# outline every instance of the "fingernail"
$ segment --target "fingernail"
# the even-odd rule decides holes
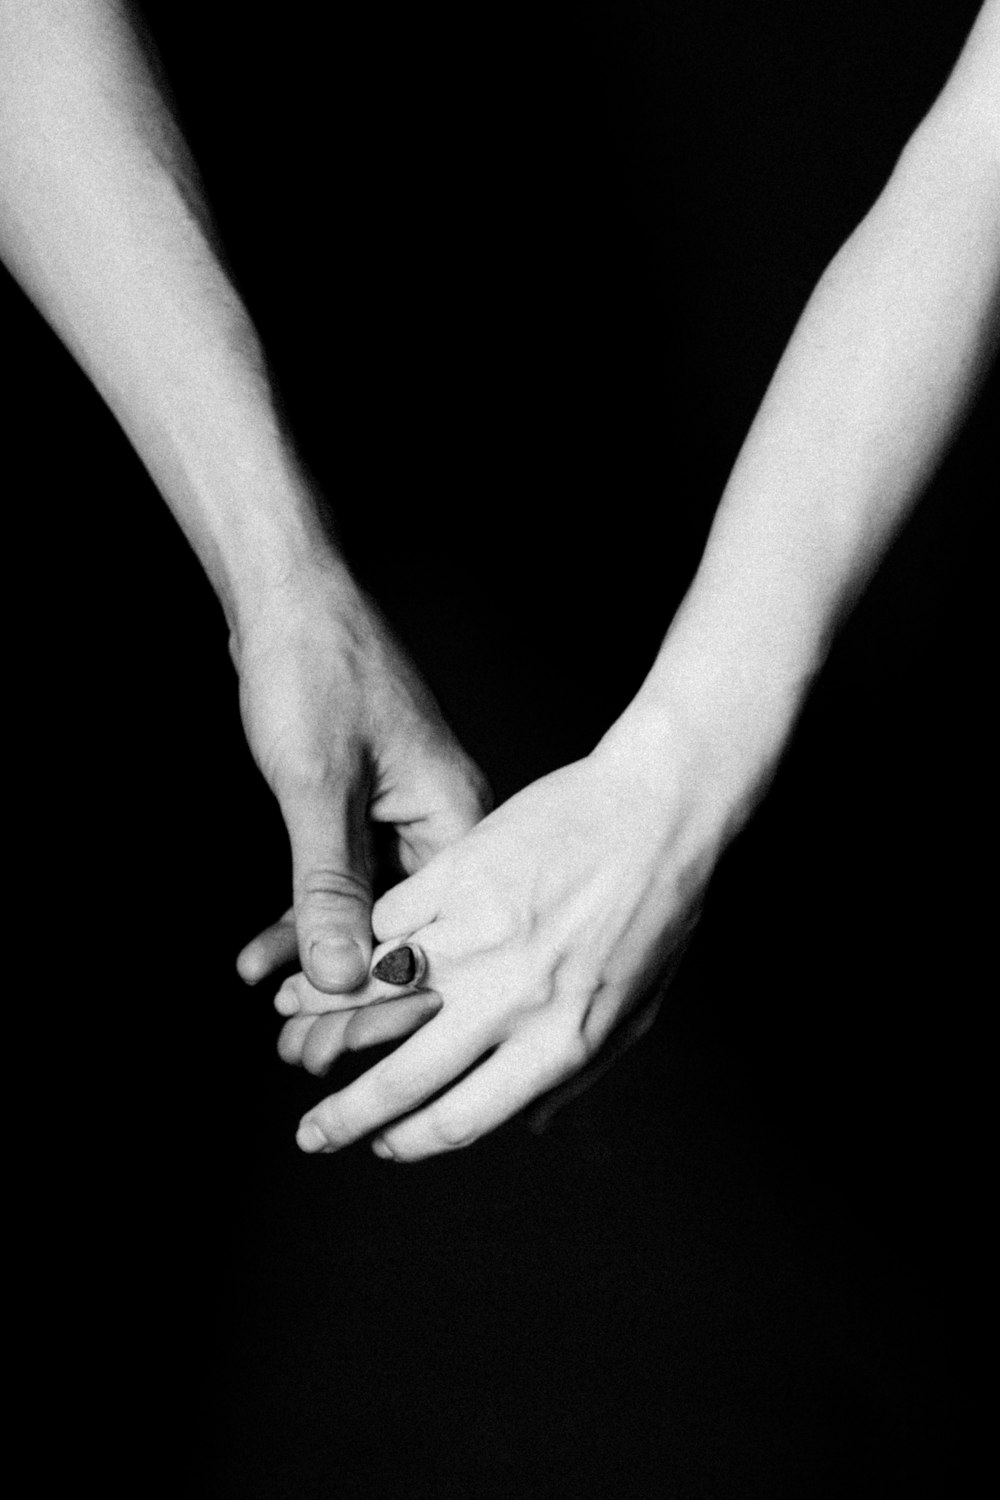
[[[365,956],[360,947],[354,940],[346,938],[325,938],[314,942],[309,951],[310,964],[317,979],[329,984],[357,983],[363,975],[366,967]]]
[[[389,1146],[384,1140],[378,1139],[372,1143],[372,1152],[382,1159],[387,1160],[395,1160],[394,1154]]]
[[[410,947],[402,946],[385,954],[372,969],[373,977],[387,983],[402,985],[410,983],[415,977],[417,970],[416,956]]]
[[[296,1141],[299,1147],[305,1152],[316,1152],[328,1144],[326,1137],[320,1128],[313,1122],[308,1121],[301,1123],[297,1132]]]

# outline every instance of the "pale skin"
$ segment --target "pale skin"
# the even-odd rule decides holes
[[[0,255],[98,388],[177,518],[215,588],[226,616],[249,747],[280,803],[291,842],[294,946],[309,980],[323,991],[349,990],[367,978],[371,948],[371,826],[380,822],[395,828],[398,866],[407,873],[476,823],[490,800],[484,777],[459,745],[398,641],[353,578],[279,418],[258,337],[217,253],[213,229],[196,173],[121,0],[0,0]],[[238,965],[247,982],[264,977],[275,955],[274,933],[251,944]]]
[[[839,619],[927,482],[996,348],[1000,299],[1000,3],[986,4],[946,89],[912,138],[879,200],[822,276],[771,383],[724,492],[699,570],[639,695],[589,756],[526,789],[376,904],[374,935],[388,947],[412,937],[427,954],[436,1000],[410,1016],[417,1033],[363,1076],[306,1113],[297,1137],[304,1150],[329,1151],[369,1136],[377,1154],[408,1162],[466,1145],[581,1069],[677,959],[721,850],[743,823],[777,761]],[[321,1073],[341,1050],[376,1038],[377,1014],[319,1015],[328,1002],[300,979],[284,986],[277,1004],[287,1014],[281,1053]],[[357,999],[382,1001],[388,987],[373,982]]]
[[[254,982],[298,953],[304,970],[280,989],[281,1055],[321,1073],[342,1050],[405,1038],[393,1053],[305,1115],[297,1137],[305,1151],[329,1151],[371,1136],[376,1153],[412,1161],[470,1142],[580,1071],[651,996],[655,1004],[693,926],[716,862],[765,789],[844,609],[877,562],[951,439],[996,345],[1000,267],[1000,0],[988,0],[943,95],[916,131],[880,198],[822,277],[775,374],[722,497],[702,563],[638,696],[587,757],[542,779],[484,818],[486,788],[315,516],[308,488],[277,421],[253,331],[215,256],[193,179],[117,4],[4,1],[0,5],[0,78],[0,245],[6,261],[94,379],[193,542],[227,610],[249,744],[281,802],[293,848],[294,915],[263,933],[240,955],[240,973]],[[412,995],[366,977],[372,931],[382,951],[411,938],[427,953],[429,991]],[[406,878],[371,908],[366,829],[373,818],[395,825]]]

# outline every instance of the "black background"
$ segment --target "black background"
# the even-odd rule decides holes
[[[66,1440],[37,1451],[42,1470],[69,1457],[112,1495],[455,1497],[936,1495],[949,1489],[977,1292],[986,902],[987,571],[980,516],[997,461],[995,377],[926,499],[841,635],[769,799],[721,866],[699,934],[653,1034],[539,1137],[517,1124],[456,1156],[398,1170],[358,1149],[327,1160],[300,1157],[293,1128],[322,1087],[276,1061],[270,994],[245,992],[231,970],[236,950],[287,903],[288,859],[280,818],[242,743],[222,616],[175,526],[99,400],[14,287],[3,286],[10,536],[11,878],[19,886],[11,1070],[25,1093],[12,1140],[25,1169],[33,1344]],[[587,750],[638,686],[695,564],[723,479],[798,312],[823,266],[871,203],[962,44],[975,3],[706,1],[698,6],[595,4],[346,8],[321,21],[325,6],[145,5],[243,293],[262,333],[302,449],[338,513],[349,548],[500,796]]]

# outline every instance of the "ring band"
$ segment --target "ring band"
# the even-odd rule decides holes
[[[406,944],[387,952],[372,968],[372,977],[387,983],[400,986],[415,986],[420,984],[426,975],[427,963],[422,950],[414,944]]]

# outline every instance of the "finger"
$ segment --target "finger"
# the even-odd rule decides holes
[[[433,789],[427,788],[427,811],[419,818],[398,824],[403,866],[411,872],[423,866],[438,853],[464,836],[483,818],[493,805],[492,793],[484,774],[469,760],[462,755],[448,764],[438,784]]]
[[[286,1022],[278,1036],[277,1049],[280,1059],[291,1065],[301,1065],[303,1048],[312,1028],[317,1022],[317,1018],[309,1015],[293,1016]],[[334,1018],[346,1027],[350,1013],[338,1013]]]
[[[439,914],[439,898],[443,877],[444,859],[439,856],[414,874],[386,891],[374,905],[371,917],[373,934],[380,944],[391,945],[400,938],[408,936],[435,920]]]
[[[315,1018],[304,1040],[301,1052],[301,1063],[311,1074],[323,1074],[344,1048],[344,1041],[353,1013],[347,1012]]]
[[[309,1072],[319,1075],[324,1074],[341,1054],[387,1043],[408,1036],[441,1010],[441,998],[429,991],[407,996],[365,1009],[315,1019],[302,1048],[302,1063]]]
[[[402,1161],[411,1161],[466,1146],[514,1116],[540,1094],[552,1088],[584,1064],[586,1054],[581,1041],[571,1046],[542,1035],[521,1034],[504,1044],[488,1060],[429,1107],[407,1117],[383,1132],[373,1146],[376,1154]]]
[[[349,991],[367,978],[371,947],[371,890],[366,831],[365,789],[346,778],[320,787],[292,781],[277,789],[292,849],[294,909],[300,959],[310,981],[317,989],[328,992]]]
[[[279,1014],[288,1016],[303,1015],[316,1016],[334,1012],[351,1011],[363,1002],[360,991],[329,993],[316,989],[300,971],[286,978],[275,996],[274,1005]]]
[[[256,984],[280,967],[296,960],[298,952],[298,942],[291,908],[278,921],[262,931],[243,948],[236,961],[237,971],[246,984]]]
[[[408,947],[415,953],[415,962],[412,967],[413,977],[408,981],[396,983],[372,975],[364,985],[349,992],[332,994],[316,989],[300,971],[285,980],[274,999],[275,1010],[284,1015],[308,1014],[317,1015],[375,1005],[385,1001],[399,998],[400,994],[424,986],[428,965],[423,949],[412,942]],[[400,945],[396,944],[383,950],[375,949],[373,970],[385,955],[397,952]]]
[[[391,1055],[376,1064],[351,1085],[321,1102],[303,1118],[296,1138],[304,1151],[335,1150],[364,1136],[417,1107],[473,1064],[488,1046],[473,1015],[459,1029],[445,1010]]]
[[[474,774],[455,787],[444,803],[428,820],[427,837],[430,849],[436,853],[456,842],[472,829],[492,808],[494,801],[489,784],[477,768]]]
[[[357,1051],[404,1037],[433,1017],[441,1008],[441,998],[430,991],[404,997],[362,1010],[339,1012],[318,1017],[306,1014],[293,1017],[283,1027],[278,1040],[278,1054],[286,1063],[303,1065],[311,1072],[319,1074],[327,1071],[337,1057],[346,1052]]]
[[[359,1050],[403,1037],[427,1022],[440,1012],[443,1002],[441,996],[431,991],[424,991],[356,1011],[349,1021],[345,1041],[348,1050]]]
[[[431,748],[417,753],[407,741],[395,744],[389,758],[380,767],[380,778],[369,809],[373,822],[394,829],[397,859],[405,872],[410,875],[428,863],[438,853],[461,838],[491,809],[492,793],[484,774],[449,735]]]

